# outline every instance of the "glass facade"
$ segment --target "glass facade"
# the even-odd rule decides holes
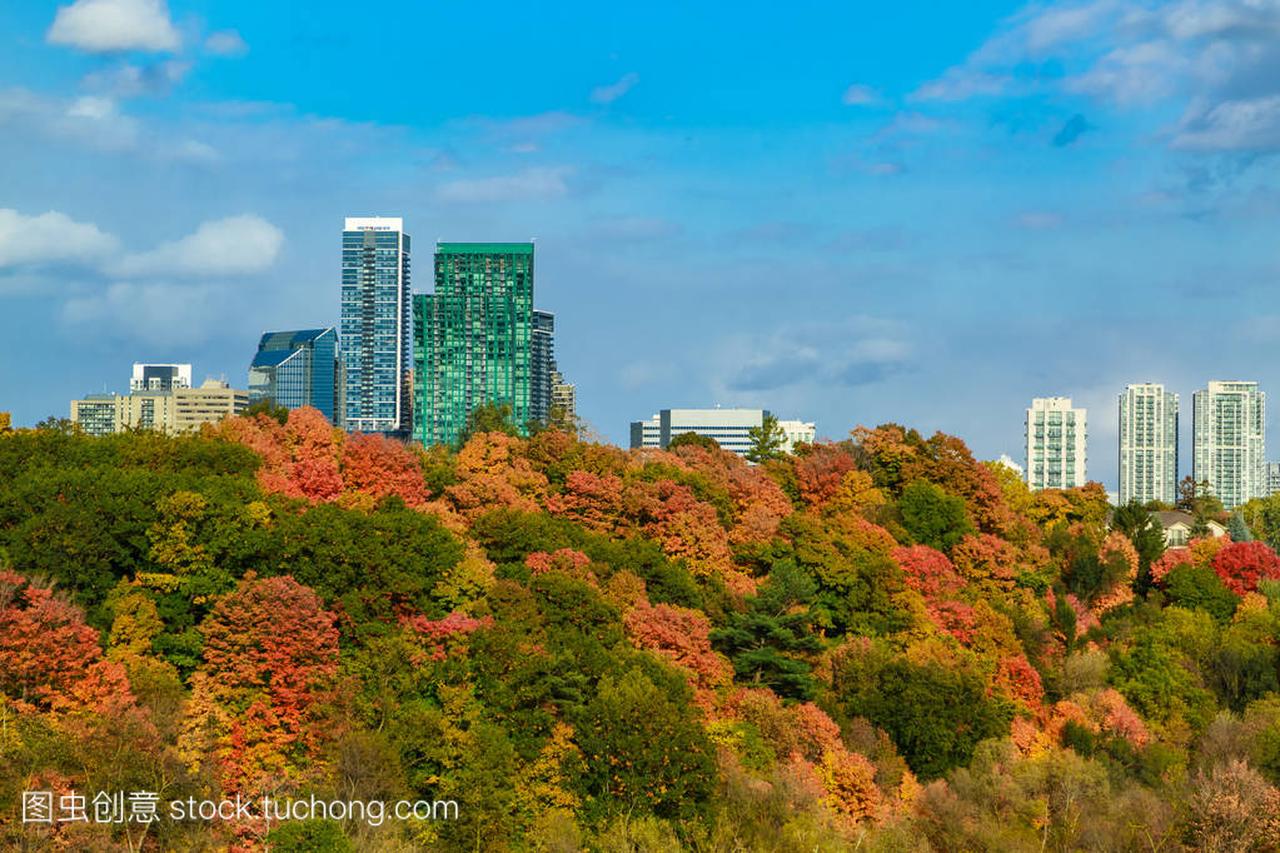
[[[522,431],[533,416],[532,387],[534,248],[532,243],[437,243],[435,258],[434,293],[414,296],[414,437],[427,446],[455,443],[464,431],[471,411],[484,404],[508,404],[515,424]]]
[[[1124,504],[1134,500],[1144,503],[1158,501],[1171,505],[1175,504],[1178,469],[1178,429],[1179,399],[1177,394],[1166,391],[1163,385],[1154,383],[1128,385],[1119,399],[1119,503]]]
[[[544,424],[549,421],[553,399],[553,374],[555,370],[554,347],[554,315],[549,312],[534,310],[533,315],[531,344],[530,419]]]
[[[1227,509],[1232,509],[1253,498],[1267,496],[1265,449],[1265,394],[1260,391],[1256,382],[1211,381],[1206,388],[1193,394],[1193,477],[1198,482],[1208,482],[1211,491]]]
[[[410,294],[410,241],[399,218],[348,218],[343,233],[341,307],[342,372],[344,384],[344,426],[352,431],[408,435],[411,424],[412,329],[413,321]]]
[[[268,332],[263,335],[249,370],[249,395],[252,402],[266,399],[290,409],[311,406],[319,410],[331,423],[335,423],[338,373],[336,361],[338,346],[336,331],[332,328],[307,330]]]

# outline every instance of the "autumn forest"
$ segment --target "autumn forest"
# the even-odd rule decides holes
[[[1256,502],[1231,518],[1190,494],[1185,510],[1229,524],[1230,534],[1168,549],[1151,506],[1111,507],[1102,486],[1031,493],[1010,468],[976,460],[961,439],[888,424],[750,464],[707,441],[676,441],[670,450],[623,450],[557,430],[475,429],[460,447],[430,449],[336,430],[314,409],[236,416],[191,437],[139,432],[91,438],[63,424],[0,433],[0,848],[41,850],[272,850],[805,851],[1280,850],[1280,498]],[[153,791],[161,802],[260,796],[457,802],[457,815],[431,820],[250,819],[24,822],[24,791],[54,794]]]

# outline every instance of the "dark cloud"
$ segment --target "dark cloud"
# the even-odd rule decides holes
[[[758,391],[771,390],[791,385],[814,377],[822,368],[820,360],[813,354],[798,353],[789,355],[782,355],[743,366],[727,383],[730,390],[739,391]]]
[[[1053,138],[1052,145],[1059,148],[1071,146],[1083,135],[1088,132],[1096,129],[1082,114],[1077,113],[1066,121]]]
[[[854,387],[874,384],[908,370],[909,366],[906,362],[898,361],[855,361],[847,364],[835,372],[834,379],[846,386]]]

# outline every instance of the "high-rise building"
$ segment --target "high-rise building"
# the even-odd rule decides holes
[[[249,393],[245,390],[233,389],[226,381],[207,379],[198,388],[178,389],[172,393],[173,412],[170,432],[179,433],[196,431],[204,424],[217,422],[226,417],[243,412],[249,406]]]
[[[554,342],[555,321],[552,313],[535,309],[532,315],[531,338],[530,413],[530,419],[542,423],[547,423],[551,413],[553,390],[553,382],[552,375],[555,371]]]
[[[80,426],[81,431],[88,435],[99,436],[108,435],[117,431],[118,412],[122,398],[112,392],[101,394],[91,394],[80,400],[72,400],[70,404],[70,421]]]
[[[435,258],[434,293],[414,296],[415,415],[413,436],[427,446],[455,443],[464,432],[471,411],[485,404],[508,406],[515,426],[522,431],[532,416],[532,366],[534,247],[532,243],[437,243]]]
[[[1144,504],[1155,500],[1172,506],[1177,500],[1179,397],[1158,383],[1129,384],[1119,398],[1119,504],[1135,500]]]
[[[11,429],[11,413],[6,411],[0,411],[0,432],[4,432]]]
[[[338,390],[337,347],[336,329],[330,327],[322,329],[268,332],[263,335],[249,369],[249,398],[251,403],[266,399],[277,405],[292,409],[308,406],[318,409],[332,423],[336,423],[336,398]]]
[[[1071,399],[1064,397],[1034,398],[1026,413],[1025,431],[1026,445],[1026,475],[1029,488],[1036,490],[1051,488],[1066,489],[1082,486],[1086,483],[1087,414],[1085,409],[1073,407]]]
[[[553,368],[551,372],[552,408],[554,419],[565,425],[577,425],[576,398],[576,389],[575,385],[566,381],[563,375],[558,369]]]
[[[1265,458],[1265,395],[1253,381],[1210,381],[1205,388],[1193,394],[1193,478],[1198,482],[1207,482],[1211,491],[1227,509],[1232,509],[1255,497],[1264,497],[1267,493]]]
[[[404,233],[402,219],[395,217],[346,217],[342,239],[342,273],[340,327],[343,383],[345,387],[344,426],[351,431],[407,436],[412,422],[412,314],[410,292],[410,236]]]
[[[198,388],[177,386],[169,390],[138,390],[127,395],[107,394],[92,394],[70,403],[70,419],[87,434],[101,436],[133,429],[156,430],[172,434],[197,431],[203,424],[217,422],[228,416],[241,413],[249,405],[248,391],[230,388],[225,381],[208,379]]]
[[[654,415],[647,421],[632,422],[630,426],[630,447],[635,448],[666,448],[674,437],[687,433],[693,433],[715,439],[721,448],[745,457],[751,446],[750,429],[762,427],[764,418],[770,414],[768,410],[741,408],[713,408],[709,409],[665,409]],[[782,450],[791,453],[796,442],[812,443],[815,433],[814,424],[797,421],[778,421],[779,425],[788,424],[783,429],[785,437]]]
[[[1266,465],[1266,488],[1268,496],[1273,495],[1280,494],[1280,462],[1268,462]]]
[[[162,392],[171,391],[178,388],[190,388],[192,384],[192,365],[187,364],[134,363],[130,384],[130,392],[158,391]]]

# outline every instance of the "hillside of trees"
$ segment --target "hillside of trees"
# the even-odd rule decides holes
[[[1169,550],[1147,507],[1110,507],[1102,487],[1031,493],[1008,467],[976,461],[960,438],[885,425],[748,464],[706,442],[686,441],[672,451],[626,451],[549,429],[526,437],[477,430],[461,447],[425,449],[335,430],[315,410],[237,417],[189,438],[142,432],[91,439],[63,425],[0,433],[0,848],[82,850],[396,850],[805,851],[1280,850],[1280,498],[1255,502],[1231,519],[1231,535]],[[161,801],[258,796],[457,801],[457,817],[437,820],[175,821],[33,825],[19,819],[23,792],[155,791]]]

